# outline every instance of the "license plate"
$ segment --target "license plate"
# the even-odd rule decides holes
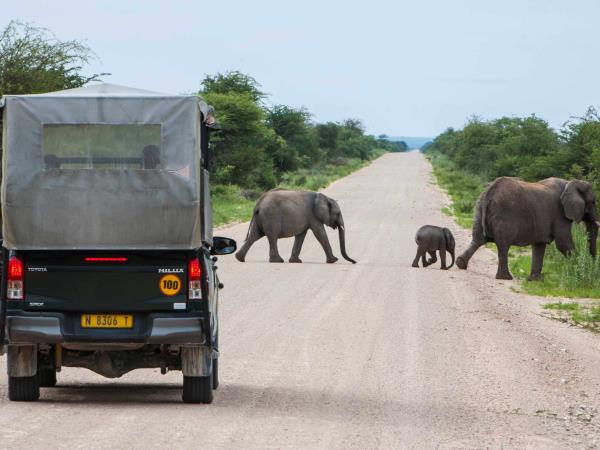
[[[81,328],[133,328],[133,315],[108,314],[83,314],[81,317]]]

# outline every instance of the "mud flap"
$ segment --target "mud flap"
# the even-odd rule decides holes
[[[8,345],[7,370],[9,377],[31,377],[37,374],[37,345]]]
[[[196,346],[181,346],[181,358],[183,375],[187,377],[206,377],[211,375],[212,371],[212,351],[209,346],[201,345]]]

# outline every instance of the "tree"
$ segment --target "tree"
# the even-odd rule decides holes
[[[241,186],[250,188],[259,187],[266,189],[274,187],[275,181],[272,161],[266,153],[266,148],[270,145],[277,145],[277,135],[265,125],[263,111],[250,95],[246,93],[223,93],[207,92],[202,94],[207,102],[214,106],[222,130],[211,138],[212,155],[211,163],[215,181],[227,184],[237,184]]]
[[[60,41],[49,30],[12,20],[0,35],[0,95],[13,94],[32,94],[79,87],[91,81],[98,81],[103,74],[83,75],[83,66],[90,62],[95,56],[91,49],[82,42],[75,40]]]
[[[299,166],[307,166],[314,165],[322,160],[322,152],[319,151],[316,132],[310,122],[311,114],[304,108],[294,108],[284,105],[276,105],[266,111],[266,122],[268,126],[274,130],[276,134],[284,140],[285,144],[283,152],[275,156],[275,164],[279,171],[283,172],[285,171],[294,170]]]
[[[201,83],[201,92],[206,93],[229,94],[233,93],[238,94],[244,94],[250,96],[254,102],[258,103],[263,100],[267,95],[260,90],[260,84],[252,77],[237,71],[229,71],[224,74],[218,73],[213,76],[207,74]]]

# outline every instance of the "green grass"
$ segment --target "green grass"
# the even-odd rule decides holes
[[[549,310],[554,318],[571,322],[577,325],[596,330],[600,324],[600,306],[594,304],[566,303],[559,302],[557,303],[550,303],[543,305],[544,309]]]
[[[215,226],[221,226],[230,223],[250,220],[256,201],[245,198],[242,194],[245,192],[237,186],[233,185],[222,185],[216,184],[211,186],[211,197],[213,209],[213,221]]]
[[[573,225],[573,234],[576,250],[569,258],[564,257],[557,249],[554,243],[547,246],[542,274],[544,280],[531,282],[527,281],[531,267],[531,247],[511,247],[509,254],[509,267],[512,273],[521,283],[522,290],[528,294],[540,296],[556,296],[572,298],[600,298],[600,257],[593,259],[589,254],[587,247],[587,236],[583,227],[579,225]],[[459,225],[465,228],[471,228],[473,221],[473,209],[476,201],[485,184],[483,179],[456,168],[453,162],[443,155],[434,153],[426,155],[433,165],[433,170],[439,185],[447,190],[452,200],[452,205],[441,210],[454,218]],[[487,244],[486,247],[496,250],[495,244]]]
[[[473,218],[474,206],[479,195],[484,188],[484,181],[480,178],[461,170],[457,169],[454,164],[445,155],[433,153],[434,154],[426,154],[433,167],[433,171],[439,185],[447,191],[452,200],[452,204],[442,209],[444,213],[454,218],[457,223],[462,227],[467,228],[471,228],[473,223]]]
[[[230,223],[242,222],[250,220],[256,200],[263,192],[258,190],[254,191],[242,189],[238,186],[213,184],[212,189],[213,219],[215,226],[221,226]],[[346,159],[336,161],[336,164],[328,164],[308,169],[302,169],[284,174],[278,187],[287,189],[316,191],[327,186],[336,180],[344,177],[370,163],[359,159]],[[373,155],[373,159],[383,155],[386,151],[378,151]]]
[[[510,259],[510,269],[514,276],[522,281],[522,290],[529,294],[541,296],[558,296],[572,298],[600,298],[600,258],[595,259],[590,256],[587,246],[587,236],[583,227],[579,225],[573,225],[573,236],[576,248],[574,254],[567,258],[561,254],[553,243],[547,246],[544,262],[542,281],[530,282],[526,280],[531,268],[531,253],[529,247],[526,253],[522,252]]]

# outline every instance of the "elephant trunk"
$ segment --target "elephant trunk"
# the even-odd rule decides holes
[[[588,241],[589,251],[592,257],[596,258],[596,243],[598,235],[598,231],[599,223],[595,220],[587,220],[585,223],[588,236]]]
[[[346,252],[345,241],[345,232],[344,225],[342,224],[338,226],[339,238],[340,248],[343,258],[350,262],[356,265],[356,261],[349,257]]]

